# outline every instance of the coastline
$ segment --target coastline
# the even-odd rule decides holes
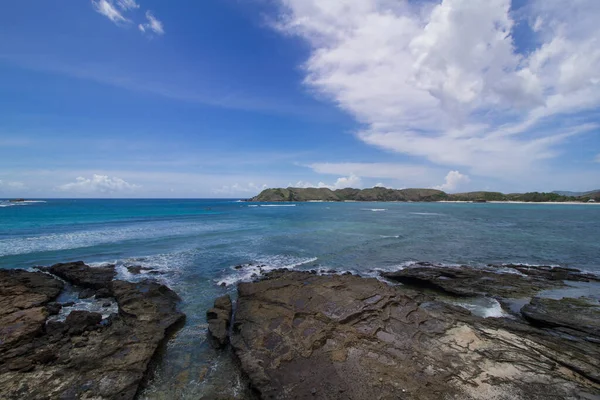
[[[238,296],[232,311],[230,296],[219,297],[208,311],[210,337],[217,349],[236,358],[252,389],[263,398],[286,400],[291,392],[295,398],[352,399],[432,399],[447,398],[542,400],[549,398],[596,398],[600,391],[597,375],[599,311],[597,296],[553,299],[543,293],[565,290],[569,281],[598,285],[598,278],[575,269],[517,265],[505,266],[509,270],[478,269],[462,266],[450,268],[423,263],[412,268],[381,274],[385,281],[348,274],[319,274],[313,271],[274,270],[250,282],[238,284]]]
[[[565,205],[600,205],[600,203],[596,202],[571,202],[573,201],[565,202],[536,202],[514,201],[488,201],[480,203],[482,204],[490,203],[491,204],[542,204]],[[437,203],[479,203],[474,201],[456,201],[444,200],[442,201],[437,201]]]

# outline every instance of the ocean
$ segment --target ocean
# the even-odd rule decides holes
[[[181,309],[188,315],[186,325],[168,344],[154,377],[141,397],[150,399],[195,398],[213,398],[215,393],[245,399],[244,384],[229,356],[213,350],[206,339],[207,329],[205,314],[215,298],[226,293],[234,295],[236,282],[251,279],[262,271],[285,267],[303,270],[322,270],[349,271],[366,276],[377,276],[378,271],[398,269],[420,260],[450,265],[463,264],[482,266],[489,264],[518,263],[569,266],[600,274],[600,207],[584,205],[433,203],[320,203],[258,204],[226,199],[194,200],[128,200],[57,199],[17,204],[0,200],[0,268],[26,268],[69,261],[82,260],[91,265],[116,264],[121,279],[135,280],[150,277],[167,284],[182,297]],[[154,268],[139,275],[131,274],[126,267],[136,265]]]

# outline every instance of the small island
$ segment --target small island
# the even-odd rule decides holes
[[[535,192],[505,194],[498,192],[479,191],[473,192],[450,194],[440,190],[432,189],[390,189],[382,187],[377,187],[365,189],[359,189],[349,188],[333,190],[326,188],[289,188],[272,188],[263,190],[260,194],[247,201],[254,202],[303,202],[316,201],[339,202],[349,201],[366,202],[475,202],[479,203],[492,202],[563,203],[593,203],[600,202],[600,190],[574,195],[567,195],[556,192],[545,193]]]

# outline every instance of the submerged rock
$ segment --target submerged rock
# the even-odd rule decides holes
[[[61,278],[76,284],[107,291],[114,297],[119,306],[119,313],[103,320],[101,314],[84,311],[72,311],[64,321],[47,320],[49,303],[60,293],[63,283],[47,274],[0,270],[0,391],[2,399],[133,399],[147,371],[149,363],[159,346],[185,316],[177,310],[178,296],[166,286],[153,282],[130,283],[112,280],[114,268],[91,268],[82,263],[54,265],[50,270],[59,271]]]
[[[207,320],[209,325],[208,329],[211,336],[216,347],[223,347],[229,343],[229,339],[228,335],[232,313],[232,303],[229,295],[225,295],[216,299],[214,303],[214,307],[207,311]]]
[[[230,343],[252,385],[262,399],[512,399],[600,399],[600,378],[599,373],[600,345],[579,336],[566,336],[552,330],[535,328],[524,321],[504,318],[479,318],[460,306],[448,304],[431,295],[403,286],[391,286],[377,280],[348,275],[320,276],[304,272],[278,271],[267,275],[263,281],[239,284],[237,305]],[[534,291],[500,279],[498,284],[483,285],[481,277],[460,272],[467,282],[446,287],[445,292],[463,296],[481,292],[488,286],[497,294],[529,293]],[[539,279],[524,279],[537,288],[545,286]]]

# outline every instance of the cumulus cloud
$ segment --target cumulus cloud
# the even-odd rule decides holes
[[[60,185],[57,189],[62,191],[75,193],[76,194],[95,194],[93,193],[106,194],[123,193],[132,192],[141,187],[135,184],[130,183],[120,178],[103,175],[94,174],[90,179],[82,177],[76,178],[75,182]]]
[[[557,155],[561,145],[572,136],[599,129],[597,125],[562,117],[598,108],[600,104],[600,25],[596,20],[600,12],[600,1],[580,0],[566,6],[559,0],[532,0],[522,11],[531,28],[532,42],[541,44],[527,53],[517,52],[512,32],[517,22],[511,11],[511,0],[470,1],[466,0],[442,0],[434,2],[371,0],[344,2],[337,0],[279,0],[282,14],[275,25],[282,33],[300,36],[310,44],[312,51],[304,66],[306,84],[319,94],[328,97],[365,126],[356,136],[366,143],[389,151],[420,157],[439,165],[464,167],[474,174],[502,178],[515,177]]]
[[[148,22],[143,24],[138,25],[139,30],[143,32],[153,32],[158,35],[162,35],[165,33],[163,23],[156,18],[150,11],[147,11],[145,15]]]
[[[470,178],[466,175],[461,174],[459,171],[450,171],[445,178],[445,183],[439,186],[433,187],[436,189],[448,192],[452,192],[458,189],[461,185],[466,184],[470,182]]]
[[[96,11],[109,19],[113,22],[118,24],[121,23],[129,22],[129,19],[125,18],[121,12],[117,8],[114,3],[110,0],[91,0],[93,6]],[[122,10],[127,10],[127,8],[124,8],[120,5],[123,4],[132,3],[129,1],[119,1],[118,3]]]
[[[362,182],[361,178],[352,174],[346,177],[341,177],[336,180],[333,184],[327,184],[323,182],[319,182],[318,184],[313,184],[309,182],[303,181],[299,181],[295,184],[290,184],[287,186],[298,188],[328,188],[332,190],[348,188],[358,188],[362,187]]]

